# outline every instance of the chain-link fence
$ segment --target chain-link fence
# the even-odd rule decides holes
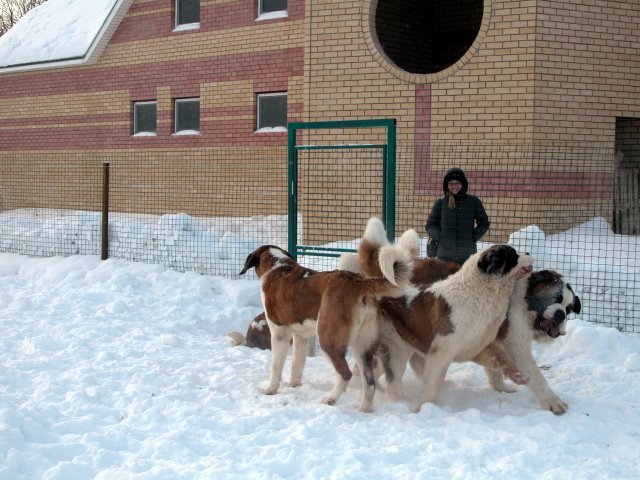
[[[178,270],[237,277],[248,252],[265,243],[287,247],[287,153],[283,146],[174,151],[14,154],[0,153],[0,251],[38,256],[102,254],[103,226],[108,226],[108,257],[167,265]],[[613,148],[607,145],[518,145],[467,143],[422,145],[399,144],[397,149],[396,190],[396,234],[413,227],[425,238],[424,226],[433,202],[443,194],[442,176],[452,165],[465,169],[469,182],[469,193],[481,197],[492,225],[478,246],[508,242],[534,256],[536,268],[555,268],[571,282],[583,302],[582,318],[628,331],[640,331],[640,258],[638,170],[616,170]],[[340,248],[355,248],[369,216],[380,215],[383,201],[380,153],[369,149],[344,149],[339,152],[313,151],[304,154],[299,172],[298,237],[308,244],[320,244]],[[336,258],[301,258],[301,262],[319,269],[334,269]],[[106,163],[108,167],[108,188],[104,188]]]

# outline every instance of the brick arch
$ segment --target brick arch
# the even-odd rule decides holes
[[[490,24],[493,0],[484,0],[482,18],[478,32],[472,44],[460,58],[452,64],[442,70],[431,73],[413,73],[398,66],[383,50],[376,31],[376,11],[379,0],[363,0],[361,19],[363,34],[368,50],[377,62],[387,71],[396,77],[408,83],[418,84],[435,83],[447,77],[460,69],[473,57],[484,40]]]

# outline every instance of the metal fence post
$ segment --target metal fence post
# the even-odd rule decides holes
[[[294,259],[297,259],[297,231],[298,227],[297,222],[297,188],[298,172],[296,142],[297,125],[290,123],[288,126],[288,179],[287,183],[288,195],[288,250]]]
[[[110,164],[108,160],[103,162],[103,166],[102,170],[103,174],[102,199],[101,246],[101,259],[104,260],[108,259],[109,253],[109,222],[108,218],[109,210],[109,172]]]

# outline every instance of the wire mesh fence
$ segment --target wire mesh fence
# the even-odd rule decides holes
[[[167,265],[175,269],[236,278],[248,253],[263,243],[287,247],[287,153],[285,147],[252,147],[203,150],[34,154],[0,154],[0,251],[37,256],[101,254],[104,163],[109,165],[108,257]],[[638,170],[617,170],[611,145],[559,144],[517,145],[469,143],[443,144],[398,144],[396,176],[396,235],[414,227],[423,238],[423,256],[426,251],[425,223],[433,202],[443,195],[443,174],[453,165],[464,169],[469,181],[469,193],[481,197],[492,226],[478,244],[479,249],[491,243],[510,243],[534,256],[536,268],[552,268],[563,274],[581,297],[584,309],[581,318],[630,331],[640,331],[640,254],[638,185]],[[301,154],[298,176],[298,238],[305,243],[355,249],[369,216],[380,215],[384,199],[380,150],[348,148],[336,151],[312,150]],[[337,258],[303,257],[300,262],[321,270],[336,268]]]

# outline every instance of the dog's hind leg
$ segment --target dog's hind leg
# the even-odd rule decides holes
[[[323,349],[331,361],[336,371],[336,378],[334,386],[330,393],[322,399],[322,403],[330,405],[334,405],[338,399],[346,389],[352,376],[352,373],[345,358],[346,354],[346,347],[344,347],[340,350]]]
[[[359,407],[359,411],[367,413],[371,412],[373,409],[373,401],[375,394],[376,385],[373,366],[374,362],[374,358],[375,346],[364,353],[360,352],[353,352],[359,368],[362,373],[362,399]]]
[[[392,402],[399,402],[407,400],[403,388],[403,379],[407,364],[410,352],[406,347],[402,345],[403,340],[398,337],[390,339],[388,335],[387,340],[388,358],[385,367],[385,394],[387,399]]]
[[[312,335],[308,340],[307,349],[307,356],[310,357],[315,357],[316,347],[316,335]]]
[[[308,350],[308,345],[309,339],[299,335],[293,334],[293,348],[291,370],[290,378],[288,385],[292,387],[296,387],[302,385],[302,377]]]
[[[270,395],[277,393],[282,376],[284,365],[288,351],[291,338],[291,333],[288,327],[279,326],[268,320],[271,333],[272,358],[271,373],[269,383],[263,393]]]

